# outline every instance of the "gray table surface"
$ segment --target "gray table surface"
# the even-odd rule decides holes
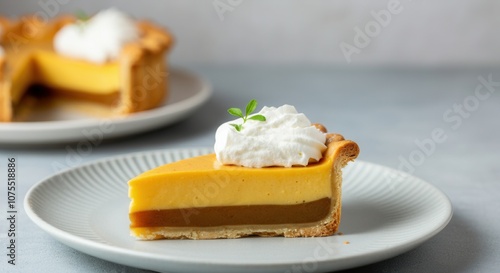
[[[350,272],[497,272],[500,267],[500,218],[498,214],[500,206],[500,125],[500,84],[493,83],[491,91],[480,86],[482,78],[500,82],[500,69],[490,68],[475,69],[345,68],[313,67],[223,67],[187,67],[208,78],[214,86],[214,95],[198,112],[177,124],[142,134],[106,141],[94,149],[91,154],[82,158],[81,163],[89,162],[100,158],[132,152],[172,148],[212,147],[216,125],[231,118],[225,112],[228,106],[243,106],[251,98],[257,98],[261,105],[278,106],[286,103],[294,105],[313,121],[322,121],[330,131],[342,132],[345,136],[358,142],[361,148],[360,159],[396,168],[400,167],[401,158],[409,158],[414,151],[419,149],[416,143],[430,137],[434,129],[442,129],[446,135],[446,141],[436,144],[435,150],[415,165],[413,174],[435,185],[450,197],[455,213],[447,227],[438,234],[415,249],[392,259],[345,271]],[[0,272],[145,272],[141,270],[105,261],[79,252],[56,241],[31,222],[21,207],[18,216],[17,265],[7,265],[6,209],[6,183],[0,185],[0,246]],[[54,173],[53,161],[64,162],[68,148],[75,143],[48,146],[0,146],[0,177],[6,177],[6,160],[13,155],[18,160],[18,204],[24,197],[28,189],[42,179]]]

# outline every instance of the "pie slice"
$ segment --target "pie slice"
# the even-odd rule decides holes
[[[350,161],[355,159],[360,151],[356,142],[344,139],[340,134],[327,134],[326,149],[321,160],[306,166],[252,168],[236,166],[221,165],[212,154],[186,159],[164,165],[146,172],[129,181],[129,196],[131,200],[129,212],[131,234],[139,239],[150,240],[166,238],[171,239],[185,238],[196,239],[235,238],[254,235],[259,236],[310,237],[333,235],[337,230],[340,222],[341,208],[341,192],[342,176],[341,169]]]
[[[53,47],[53,41],[56,34],[62,27],[75,22],[76,18],[69,16],[59,17],[49,22],[42,22],[34,16],[27,16],[15,21],[0,16],[0,122],[7,122],[12,121],[16,109],[22,106],[24,96],[31,85],[39,85],[47,87],[57,95],[68,96],[87,101],[95,101],[109,104],[113,109],[115,115],[123,115],[153,108],[159,105],[168,94],[168,70],[165,57],[173,43],[172,37],[166,30],[146,21],[136,21],[136,26],[140,33],[140,37],[134,42],[130,42],[125,45],[117,58],[102,64],[64,56],[56,52]]]

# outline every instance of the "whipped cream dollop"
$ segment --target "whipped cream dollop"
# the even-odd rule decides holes
[[[263,107],[261,111],[257,114],[265,115],[266,121],[248,120],[243,124],[243,128],[238,132],[231,124],[242,124],[243,120],[241,118],[221,124],[216,132],[216,139],[214,147],[217,160],[224,165],[235,165],[258,168],[272,166],[277,166],[290,167],[296,165],[307,166],[310,159],[319,160],[322,158],[322,153],[325,149],[326,134],[317,129],[304,114],[298,113],[294,106],[288,105],[284,105],[278,108],[272,107]]]
[[[123,46],[127,43],[138,39],[140,35],[135,23],[128,15],[114,8],[101,11],[86,21],[79,21],[73,24],[66,25],[57,32],[54,38],[54,48],[57,53],[67,56],[86,60],[97,63],[104,63],[118,57]]]

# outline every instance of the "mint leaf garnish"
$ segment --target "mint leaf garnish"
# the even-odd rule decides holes
[[[243,123],[241,124],[229,124],[232,126],[239,132],[243,129],[243,125],[247,120],[266,121],[266,117],[260,114],[254,115],[249,117],[249,116],[256,108],[258,104],[258,102],[254,99],[252,99],[247,105],[245,111],[245,115],[243,115],[242,109],[238,108],[230,108],[227,110],[229,114],[243,119]]]

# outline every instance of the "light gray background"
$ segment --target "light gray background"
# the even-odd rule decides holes
[[[216,0],[225,3],[237,3],[220,18],[214,6],[214,0],[114,0],[93,1],[73,0],[32,0],[28,1],[0,0],[0,14],[16,16],[21,14],[34,13],[49,17],[79,9],[92,13],[104,8],[115,6],[139,18],[149,18],[171,29],[177,38],[178,44],[172,56],[173,63],[220,64],[292,64],[317,63],[346,65],[346,59],[340,48],[342,42],[354,45],[355,27],[362,29],[375,20],[371,12],[377,13],[386,9],[390,1],[399,3],[400,13],[392,15],[388,25],[382,28],[366,47],[360,49],[360,54],[353,54],[351,65],[401,64],[408,65],[479,65],[500,63],[500,36],[498,32],[500,25],[500,2],[495,0],[371,0],[334,1],[326,0],[315,1],[293,0]]]
[[[215,127],[229,118],[224,110],[231,106],[244,105],[250,98],[256,98],[264,105],[293,104],[313,120],[323,122],[330,130],[341,132],[361,145],[360,159],[396,168],[400,165],[400,156],[405,158],[418,149],[414,141],[427,139],[435,128],[443,128],[448,138],[414,170],[414,174],[443,190],[451,199],[454,209],[453,219],[443,231],[416,249],[392,259],[346,272],[496,272],[500,266],[500,219],[497,214],[500,203],[500,125],[500,87],[461,118],[461,123],[455,130],[442,116],[456,105],[470,101],[479,82],[478,77],[490,77],[500,83],[499,56],[499,2],[485,0],[471,1],[401,1],[404,10],[348,64],[339,48],[340,42],[353,42],[354,27],[362,27],[373,19],[369,13],[386,7],[388,1],[244,1],[220,20],[211,1],[80,1],[60,0],[59,11],[71,11],[76,7],[92,12],[114,4],[137,17],[148,17],[169,27],[178,40],[170,61],[175,66],[182,66],[205,76],[214,85],[214,96],[199,112],[181,123],[151,132],[105,142],[94,149],[90,155],[81,158],[81,163],[130,152],[171,148],[209,147],[213,145]],[[0,257],[0,272],[142,272],[83,254],[59,243],[35,226],[21,209],[18,225],[18,266],[8,266],[3,253],[6,249],[5,218],[5,202],[0,198]],[[68,147],[75,149],[76,143],[44,147],[30,146],[20,147],[0,146],[0,161],[12,155],[18,159],[20,184],[18,204],[32,185],[55,172],[53,162],[67,162]],[[0,1],[0,13],[9,16],[43,11],[40,1]],[[0,180],[7,175],[4,163],[0,163]],[[6,196],[4,182],[0,186],[0,196]]]

